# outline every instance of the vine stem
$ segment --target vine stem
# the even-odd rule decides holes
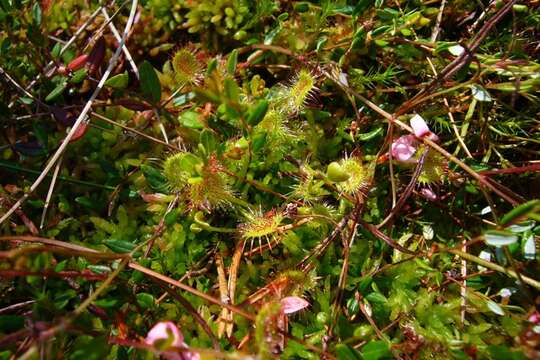
[[[116,64],[122,51],[126,39],[133,23],[137,8],[138,0],[132,0],[132,4],[128,20],[127,21],[122,38],[118,47],[110,60],[107,68],[90,98],[86,103],[71,129],[68,133],[55,153],[50,159],[45,168],[23,196],[0,218],[0,225],[9,218],[36,189],[44,179],[64,152],[68,145],[71,139],[77,131],[82,122],[86,120],[88,112],[89,112],[94,101],[97,97]]]
[[[540,291],[540,281],[533,279],[521,274],[518,275],[515,271],[491,262],[457,249],[446,249],[447,252],[451,253],[460,257],[464,259],[475,263],[484,267],[498,272],[503,273],[518,280],[521,276],[522,281],[527,284],[533,287]]]

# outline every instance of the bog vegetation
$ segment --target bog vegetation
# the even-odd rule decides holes
[[[540,359],[540,288],[537,246],[540,234],[540,95],[540,2],[508,0],[346,0],[294,1],[272,0],[196,0],[57,1],[0,0],[0,359],[220,359]]]

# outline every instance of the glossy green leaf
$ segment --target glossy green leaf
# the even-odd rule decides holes
[[[204,127],[203,123],[200,120],[200,114],[194,111],[189,110],[184,112],[179,115],[179,122],[184,126],[188,128],[195,129],[203,129]]]
[[[358,352],[349,346],[344,344],[338,344],[336,347],[335,351],[336,355],[339,360],[361,360],[362,358]]]
[[[140,88],[143,95],[147,100],[153,103],[159,102],[161,98],[161,85],[159,79],[155,70],[149,62],[145,60],[139,67],[140,83]]]
[[[238,51],[239,50],[235,49],[229,54],[227,65],[227,71],[230,75],[234,75],[236,71],[236,68],[238,60]]]
[[[159,192],[167,192],[167,183],[165,178],[160,171],[148,165],[141,165],[141,170],[143,173],[146,180],[152,189]]]
[[[122,240],[109,239],[109,240],[104,241],[104,244],[108,247],[113,251],[117,253],[128,253],[135,249],[135,244],[132,243],[128,241]]]
[[[128,86],[129,76],[127,71],[126,71],[122,73],[114,76],[108,79],[105,83],[106,86],[116,89],[124,89]]]
[[[373,360],[388,359],[392,359],[393,357],[388,345],[385,341],[380,340],[376,341],[371,341],[361,348],[362,360]]]
[[[507,231],[491,230],[484,233],[484,238],[487,244],[498,247],[510,245],[515,243],[518,239],[517,235]]]
[[[249,114],[247,118],[247,121],[249,125],[253,126],[257,125],[260,121],[262,121],[268,110],[269,105],[268,101],[264,100],[260,100],[255,106],[251,108]]]
[[[46,96],[45,101],[49,102],[54,100],[57,98],[63,93],[67,86],[67,82],[62,82],[59,84]]]
[[[540,200],[536,199],[519,205],[503,216],[500,221],[502,226],[504,226],[526,216],[530,212],[538,211],[540,208]]]

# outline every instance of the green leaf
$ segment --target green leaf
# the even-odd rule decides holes
[[[163,192],[167,192],[167,183],[166,179],[161,172],[154,168],[148,165],[141,165],[141,170],[146,180],[152,189],[156,191]]]
[[[210,129],[205,129],[201,131],[199,138],[200,143],[202,144],[205,149],[207,153],[211,153],[215,151],[217,149],[218,145],[218,141]]]
[[[513,243],[517,242],[518,238],[515,234],[507,231],[495,230],[491,230],[484,233],[484,238],[487,244],[498,247],[509,245],[513,244]]]
[[[148,293],[138,293],[136,296],[138,304],[144,309],[148,309],[153,307],[155,302],[155,300],[154,296]]]
[[[184,126],[188,128],[195,129],[202,129],[204,128],[204,124],[199,120],[200,114],[194,111],[189,110],[184,112],[179,115],[179,122]]]
[[[94,337],[84,335],[76,337],[76,338],[72,345],[73,350],[69,356],[69,360],[98,360],[107,358],[108,353],[109,354],[110,350],[105,337]]]
[[[266,143],[267,137],[267,133],[265,132],[257,132],[253,137],[253,151],[256,153],[260,151],[264,146]]]
[[[56,43],[53,48],[51,52],[51,56],[56,59],[58,59],[60,55],[60,52],[62,48],[62,45],[60,43]]]
[[[362,141],[366,141],[370,140],[383,133],[383,128],[381,128],[379,127],[367,133],[358,134],[357,136],[358,140]]]
[[[128,241],[122,240],[109,239],[104,241],[104,244],[108,247],[113,251],[117,253],[128,253],[135,249],[136,245]]]
[[[335,349],[335,351],[336,355],[339,360],[358,360],[362,359],[360,355],[359,355],[357,351],[347,345],[343,344],[338,344]]]
[[[145,60],[139,67],[140,83],[140,88],[144,97],[149,101],[153,103],[159,102],[161,98],[161,86],[157,74],[155,70],[149,62]]]
[[[258,124],[259,122],[263,120],[268,110],[269,105],[268,101],[264,100],[260,100],[255,106],[256,107],[251,108],[248,116],[247,121],[249,125],[254,126]]]
[[[392,354],[387,343],[381,340],[376,341],[371,341],[362,348],[361,352],[363,360],[377,360],[387,358],[392,358]]]
[[[503,316],[505,315],[504,310],[496,303],[492,301],[487,301],[487,305],[490,310],[494,313],[498,315]]]
[[[230,75],[234,75],[235,74],[238,58],[238,50],[236,49],[234,49],[230,54],[228,58],[227,67],[227,71]]]
[[[520,352],[511,351],[507,346],[503,345],[491,345],[487,348],[493,360],[522,360],[526,359],[524,355]]]
[[[41,25],[42,21],[42,13],[41,8],[39,2],[36,1],[33,6],[32,9],[32,13],[33,19],[36,25],[39,26]]]
[[[69,81],[73,84],[77,84],[81,82],[87,77],[88,70],[87,68],[83,68],[74,72],[71,77]]]
[[[353,10],[351,15],[354,17],[355,17],[361,14],[371,6],[374,4],[374,0],[359,0]]]
[[[537,223],[533,220],[529,220],[510,225],[507,229],[508,230],[513,233],[516,234],[525,232],[534,228],[536,224]]]
[[[458,43],[457,45],[453,45],[448,47],[447,49],[452,55],[457,56],[461,55],[465,49],[460,45]]]
[[[67,82],[63,81],[58,85],[49,93],[45,99],[47,102],[55,100],[58,97],[63,93],[67,86]]]
[[[105,83],[106,86],[116,89],[124,89],[127,87],[129,79],[128,73],[126,70],[124,73],[116,75],[108,79]]]
[[[506,226],[506,225],[519,219],[526,216],[530,213],[536,211],[540,208],[540,200],[536,199],[519,205],[503,216],[500,221],[501,225]]]
[[[216,59],[214,58],[215,59],[211,59],[208,64],[206,74],[207,76],[211,75],[213,71],[217,69],[218,63]]]
[[[236,82],[231,78],[226,78],[224,81],[225,94],[228,99],[236,103],[239,101],[239,96],[240,90]]]
[[[486,102],[491,102],[492,100],[491,96],[490,95],[487,91],[487,90],[482,87],[478,85],[471,85],[471,89],[473,97],[477,100],[479,101]]]
[[[96,274],[102,274],[111,272],[111,271],[110,267],[103,265],[89,265],[87,268]]]

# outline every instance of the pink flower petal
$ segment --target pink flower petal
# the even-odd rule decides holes
[[[435,134],[431,132],[429,133],[431,134],[427,135],[427,138],[432,141],[437,142],[439,141],[439,137]]]
[[[169,321],[164,321],[162,322],[158,322],[148,333],[146,339],[146,343],[152,346],[159,340],[171,340],[171,347],[179,347],[183,345],[183,336],[180,330],[176,326],[173,322]]]
[[[415,135],[420,138],[430,134],[432,132],[431,131],[425,121],[420,115],[416,114],[410,120],[410,125],[412,128]]]
[[[416,141],[413,135],[406,135],[402,136],[393,142],[391,148],[392,153],[392,157],[399,161],[407,162],[415,153],[416,151],[415,143]]]
[[[535,324],[539,324],[540,322],[540,313],[536,311],[529,315],[528,320],[528,321],[533,323]]]
[[[282,299],[281,300],[281,304],[283,313],[288,314],[290,314],[301,310],[309,306],[309,303],[305,300],[299,297],[295,296],[289,296],[291,297],[286,297]]]

